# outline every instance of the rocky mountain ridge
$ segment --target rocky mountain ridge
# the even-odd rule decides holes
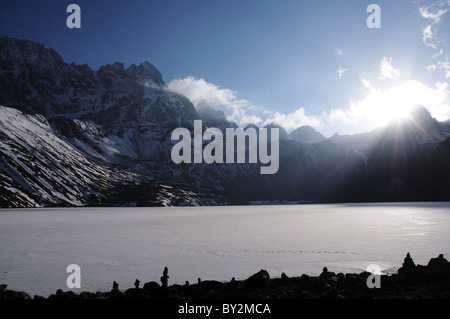
[[[148,206],[161,205],[217,205],[246,204],[256,201],[332,202],[411,200],[450,200],[450,151],[449,146],[450,124],[437,122],[425,108],[418,107],[408,120],[396,122],[372,132],[349,136],[336,135],[327,139],[311,127],[300,128],[288,135],[285,130],[274,123],[267,126],[280,128],[280,168],[277,174],[265,176],[259,174],[259,164],[174,164],[169,154],[175,142],[169,137],[176,127],[185,127],[193,131],[193,120],[202,119],[204,128],[211,127],[237,127],[236,123],[229,122],[223,114],[206,105],[196,108],[186,97],[169,90],[157,68],[148,62],[126,68],[119,62],[103,66],[96,72],[87,66],[66,63],[56,51],[36,42],[3,37],[0,41],[0,165],[0,207],[128,205]]]

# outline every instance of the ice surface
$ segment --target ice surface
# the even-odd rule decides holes
[[[46,297],[60,288],[67,290],[66,280],[69,275],[66,271],[68,264],[78,264],[81,268],[81,289],[71,289],[76,292],[87,291],[109,291],[116,280],[122,289],[131,288],[136,278],[142,282],[158,281],[165,266],[169,269],[169,284],[189,282],[194,283],[198,278],[228,281],[233,277],[244,279],[261,269],[266,269],[272,277],[279,277],[283,271],[289,276],[318,275],[324,266],[335,272],[362,272],[370,264],[379,264],[386,273],[394,272],[402,263],[406,253],[410,252],[416,263],[424,264],[441,253],[450,258],[450,203],[407,204],[294,205],[282,206],[198,207],[168,208],[85,208],[0,210],[0,283],[8,284],[9,289],[24,290],[32,295],[39,294]]]

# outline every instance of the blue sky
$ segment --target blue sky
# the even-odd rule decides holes
[[[170,88],[186,95],[198,106],[203,102],[208,103],[242,125],[251,122],[261,125],[274,121],[290,131],[302,125],[311,125],[326,135],[364,132],[385,124],[397,116],[401,116],[414,104],[424,104],[438,120],[450,119],[450,65],[449,58],[450,26],[450,0],[350,0],[346,1],[254,0],[154,0],[143,1],[51,0],[29,1],[0,1],[0,34],[37,41],[57,50],[68,63],[87,64],[95,70],[105,64],[121,61],[127,66],[147,60],[159,69]],[[81,29],[68,29],[66,7],[74,2],[81,7]],[[370,14],[366,12],[367,5],[377,3],[381,9],[381,29],[369,29],[365,23]]]

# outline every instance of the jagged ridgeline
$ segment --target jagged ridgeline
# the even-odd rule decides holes
[[[193,130],[194,119],[202,120],[204,128],[217,127],[223,131],[228,127],[237,127],[236,123],[229,122],[223,114],[206,105],[197,110],[186,97],[169,90],[157,68],[148,62],[132,65],[127,68],[120,62],[103,66],[96,71],[87,66],[66,63],[56,51],[33,41],[2,37],[0,43],[0,207],[138,205],[143,206],[198,205],[223,205],[270,201],[325,202],[450,200],[450,123],[440,123],[433,119],[425,108],[417,108],[409,121],[396,122],[372,132],[351,136],[334,136],[328,139],[310,127],[299,128],[288,135],[284,129],[280,127],[280,168],[275,175],[261,175],[259,164],[173,164],[169,153],[176,142],[171,141],[171,133],[175,128],[184,127]],[[266,127],[279,127],[275,123]]]

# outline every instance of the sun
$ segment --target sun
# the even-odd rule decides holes
[[[395,121],[408,118],[413,108],[419,105],[426,106],[435,101],[436,97],[435,93],[419,81],[410,80],[400,85],[394,86],[385,90],[381,90],[370,87],[369,95],[363,100],[360,106],[361,115],[369,118],[372,122],[378,126],[383,126]]]

